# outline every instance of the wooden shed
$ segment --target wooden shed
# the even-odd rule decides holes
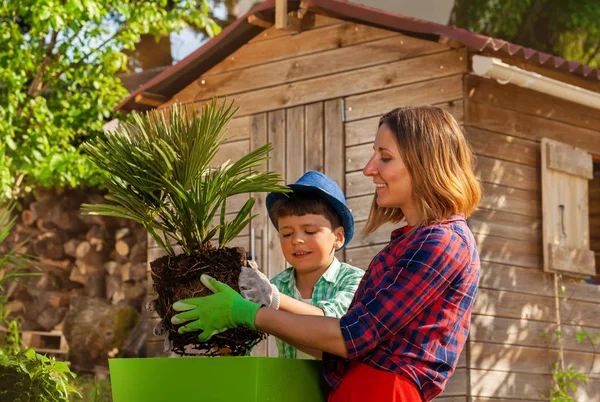
[[[521,73],[536,73],[537,79],[548,80],[562,88],[560,97],[570,91],[582,93],[597,103],[600,92],[600,70],[467,31],[335,0],[285,1],[267,0],[246,14],[194,53],[134,91],[118,108],[124,111],[160,108],[176,102],[195,102],[198,106],[217,96],[235,100],[240,109],[229,130],[233,136],[217,155],[220,161],[239,156],[269,141],[275,147],[267,167],[282,174],[289,183],[311,168],[333,176],[345,192],[359,231],[365,225],[374,190],[371,180],[362,175],[362,169],[371,154],[379,115],[399,106],[430,104],[445,108],[462,124],[468,139],[477,156],[477,172],[484,194],[479,210],[468,220],[478,242],[482,263],[481,285],[473,313],[471,335],[456,372],[438,401],[524,401],[545,400],[554,387],[552,371],[562,345],[565,364],[590,377],[589,383],[578,385],[577,401],[600,401],[600,358],[586,333],[594,340],[600,331],[600,288],[594,278],[600,262],[600,110],[534,90],[474,75],[472,65],[473,55],[491,57]],[[286,266],[275,233],[264,210],[264,195],[259,195],[256,211],[261,214],[235,242],[253,251],[262,269],[272,277]],[[357,235],[338,257],[363,269],[388,240],[392,228],[388,226],[367,237]],[[149,335],[148,353],[160,353],[163,342]],[[276,355],[274,344],[262,345],[256,353]],[[149,248],[148,261],[155,259],[161,250]],[[245,201],[239,198],[229,206],[232,213]]]

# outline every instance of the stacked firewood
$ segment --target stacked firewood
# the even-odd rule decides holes
[[[17,224],[7,243],[2,246],[6,249],[29,239],[21,251],[35,256],[42,276],[28,281],[25,286],[13,286],[7,290],[10,302],[8,308],[24,318],[22,330],[41,331],[63,330],[65,318],[75,304],[81,304],[80,298],[98,299],[94,306],[104,306],[115,311],[125,307],[139,314],[146,295],[147,285],[147,234],[143,227],[127,220],[105,217],[81,215],[80,208],[81,203],[96,203],[105,202],[101,191],[93,189],[80,190],[38,190],[34,195],[24,199]],[[123,339],[113,344],[124,344],[127,339]],[[98,311],[99,316],[107,315],[105,311]]]

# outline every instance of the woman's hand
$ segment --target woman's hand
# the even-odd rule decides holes
[[[173,303],[173,310],[183,312],[172,317],[171,323],[177,325],[189,322],[178,329],[179,334],[202,330],[197,339],[201,342],[205,342],[215,335],[228,329],[244,325],[256,330],[254,322],[257,311],[261,308],[261,305],[248,301],[226,284],[218,281],[204,273],[201,277],[201,282],[215,294],[209,296],[185,299]]]

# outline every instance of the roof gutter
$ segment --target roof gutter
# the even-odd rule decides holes
[[[496,79],[499,84],[513,84],[546,94],[590,107],[600,109],[600,93],[595,92],[532,72],[504,63],[500,59],[478,55],[474,55],[472,59],[472,67],[475,74],[483,77]]]

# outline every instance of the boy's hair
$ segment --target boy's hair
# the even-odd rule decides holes
[[[474,156],[458,124],[451,114],[439,108],[430,106],[397,108],[382,116],[379,122],[379,127],[385,124],[393,134],[401,157],[411,175],[415,203],[424,218],[418,225],[423,225],[443,220],[454,213],[462,213],[467,217],[477,208],[481,195],[480,186],[473,171]],[[364,235],[373,232],[384,223],[391,222],[398,223],[405,217],[400,208],[382,208],[377,205],[375,194],[367,223],[363,231]]]
[[[270,212],[274,222],[278,222],[279,218],[290,216],[301,216],[309,214],[320,215],[324,216],[330,223],[334,230],[342,225],[340,219],[334,209],[323,199],[319,197],[296,194],[292,193],[277,200],[271,208]]]

